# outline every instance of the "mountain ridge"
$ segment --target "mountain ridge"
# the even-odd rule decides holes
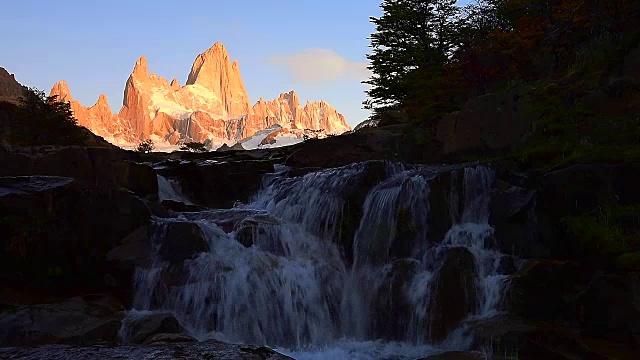
[[[147,60],[144,55],[138,58],[125,84],[122,107],[117,113],[112,112],[105,95],[101,94],[96,104],[90,107],[84,106],[72,97],[68,84],[62,79],[51,88],[50,95],[58,95],[61,100],[70,102],[80,125],[118,145],[131,146],[142,140],[150,139],[173,146],[189,141],[210,142],[215,144],[232,143],[251,136],[258,131],[278,125],[283,128],[293,130],[285,132],[302,140],[305,130],[321,131],[326,134],[339,134],[352,130],[341,114],[325,101],[306,101],[303,107],[295,90],[281,94],[273,100],[267,101],[262,97],[255,103],[251,103],[242,79],[239,62],[231,60],[226,47],[218,41],[213,46],[196,56],[186,81],[182,87],[175,77],[170,82],[165,78],[149,71]]]

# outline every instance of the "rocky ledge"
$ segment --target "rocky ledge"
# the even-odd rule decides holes
[[[138,346],[125,346],[113,347],[95,346],[81,347],[65,345],[50,345],[33,348],[0,348],[0,357],[4,358],[30,360],[43,359],[105,360],[112,359],[159,360],[167,359],[220,360],[280,360],[293,359],[266,347],[229,344],[216,341],[208,341],[203,343],[185,344],[166,344],[142,347]]]

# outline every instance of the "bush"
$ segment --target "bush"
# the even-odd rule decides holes
[[[154,150],[155,146],[152,140],[148,139],[143,141],[137,146],[136,151],[143,153],[148,153]]]
[[[190,142],[183,144],[180,148],[180,150],[194,152],[206,152],[207,150],[204,143],[196,142]]]

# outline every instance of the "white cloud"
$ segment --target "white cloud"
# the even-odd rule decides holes
[[[314,48],[296,54],[273,56],[268,59],[273,64],[286,67],[294,81],[307,82],[325,82],[337,80],[346,80],[361,81],[367,79],[372,74],[367,68],[367,62],[354,62],[346,59],[334,51],[329,49],[320,49]]]

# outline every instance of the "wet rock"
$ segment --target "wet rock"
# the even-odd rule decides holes
[[[111,249],[105,256],[108,266],[108,279],[107,284],[113,292],[117,293],[120,298],[125,304],[129,305],[132,299],[134,286],[133,281],[136,266],[148,266],[151,262],[152,251],[149,226],[144,224],[138,228],[124,238],[119,245]]]
[[[209,250],[209,246],[207,242],[203,231],[196,223],[190,222],[171,221],[164,223],[156,224],[155,231],[159,231],[163,232],[159,252],[160,257],[172,265],[180,265],[186,260],[194,257],[201,253]]]
[[[123,269],[133,270],[134,266],[143,266],[149,264],[152,252],[151,243],[149,236],[149,226],[145,225],[135,230],[121,241],[123,242],[109,251],[106,255],[106,260],[114,263],[114,266]]]
[[[255,241],[253,240],[260,235],[264,236],[265,234],[264,230],[254,226],[250,225],[241,225],[236,231],[235,235],[235,239],[244,246],[248,248],[254,245]]]
[[[145,203],[152,215],[153,216],[160,218],[174,218],[178,216],[179,215],[171,211],[166,208],[161,204],[156,201],[154,201],[144,200]]]
[[[440,173],[429,182],[430,191],[429,194],[429,214],[427,230],[427,237],[430,242],[435,243],[439,243],[444,240],[445,235],[453,224],[453,219],[452,212],[459,214],[462,206],[461,198],[458,194],[463,187],[464,176],[462,171],[456,169]]]
[[[529,257],[539,257],[548,255],[548,251],[540,241],[540,230],[536,210],[536,192],[531,190],[512,185],[501,180],[497,180],[492,189],[491,194],[489,223],[495,228],[495,235],[498,247],[504,253]]]
[[[164,313],[157,313],[139,317],[125,319],[123,324],[124,328],[125,338],[129,343],[140,344],[145,343],[145,341],[152,341],[151,337],[160,334],[180,334],[183,332],[183,328],[177,320],[172,314]]]
[[[476,284],[477,272],[474,258],[467,248],[461,247],[453,247],[448,250],[445,260],[434,281],[432,303],[430,311],[430,338],[434,341],[440,341],[445,339],[451,331],[455,329],[465,317],[476,311],[478,305]]]
[[[173,200],[163,200],[161,203],[163,207],[169,210],[176,212],[196,212],[205,210],[207,208],[200,206],[196,205],[192,205],[186,204],[182,202]]]
[[[85,345],[102,343],[107,344],[115,344],[124,309],[118,300],[109,296],[97,295],[71,298],[60,303],[30,305],[19,307],[0,316],[0,346],[34,346],[48,344],[66,344]]]
[[[511,275],[517,272],[517,268],[516,261],[512,256],[508,256],[506,255],[501,257],[500,256],[499,264],[497,269],[497,273],[499,274],[506,275]]]
[[[259,188],[262,182],[262,175],[274,171],[273,162],[266,160],[248,160],[231,162],[217,161],[203,161],[197,162],[193,161],[173,162],[162,163],[158,171],[161,175],[169,177],[178,181],[183,192],[187,196],[197,204],[213,208],[230,208],[238,201],[247,201]]]
[[[483,360],[486,358],[482,354],[473,352],[459,351],[449,351],[437,355],[433,355],[420,360]]]
[[[401,259],[393,262],[387,266],[382,283],[378,290],[375,307],[374,331],[376,338],[401,341],[405,339],[409,325],[407,321],[412,315],[413,309],[406,298],[407,288],[415,275],[417,271],[418,262],[412,259]]]
[[[363,213],[363,206],[368,193],[376,185],[386,178],[387,172],[385,163],[381,161],[370,161],[363,164],[364,170],[360,176],[352,178],[345,186],[342,196],[344,200],[343,214],[342,221],[340,225],[340,237],[339,241],[347,259],[353,259],[353,240],[361,220]]]
[[[144,203],[131,192],[121,189],[97,187],[89,187],[79,181],[68,178],[34,176],[30,177],[0,177],[0,243],[3,250],[0,254],[0,278],[8,285],[31,286],[56,292],[72,291],[81,288],[104,291],[104,277],[109,272],[106,254],[128,235],[149,221],[150,214]]]
[[[185,344],[173,344],[148,346],[86,347],[53,345],[30,348],[18,348],[12,347],[0,348],[0,358],[13,358],[27,360],[54,359],[95,360],[125,359],[138,360],[180,359],[207,360],[291,360],[293,359],[266,347],[230,344],[217,341],[208,341],[199,343]]]
[[[192,343],[197,342],[197,339],[185,334],[175,333],[159,333],[150,336],[142,343],[145,345],[161,345],[165,344],[188,343]]]
[[[257,214],[248,217],[235,225],[234,229],[235,235],[235,239],[246,247],[255,246],[263,250],[279,256],[283,256],[288,253],[280,237],[281,233],[280,220],[268,215]]]

